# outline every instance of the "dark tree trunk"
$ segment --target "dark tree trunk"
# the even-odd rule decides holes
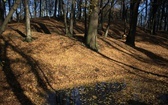
[[[87,39],[88,29],[88,25],[87,20],[88,22],[87,15],[87,0],[85,0],[85,8],[84,12],[85,22],[85,32],[84,37],[84,41],[85,43]]]
[[[36,11],[37,7],[37,1],[34,1],[34,17],[38,16],[37,15],[37,9]]]
[[[0,28],[0,36],[4,31],[6,26],[9,20],[13,14],[14,12],[17,8],[20,3],[21,0],[16,0],[16,1],[12,8],[9,12],[2,25]]]
[[[159,4],[158,6],[158,1],[157,0],[153,0],[152,2],[151,0],[152,5],[151,16],[151,33],[152,35],[156,34],[156,14]]]
[[[63,15],[63,0],[59,0],[59,4],[58,9],[59,7],[58,12],[58,17],[62,17]]]
[[[120,1],[122,2],[122,20],[125,21],[125,17],[126,15],[125,12],[126,14],[125,10],[126,12],[125,5],[125,0]]]
[[[159,30],[162,30],[163,21],[163,17],[165,13],[164,8],[165,10],[165,5],[163,4],[161,11],[161,16],[159,26]]]
[[[53,17],[57,18],[56,17],[58,16],[56,16],[57,10],[57,0],[55,0],[55,4],[54,13]],[[64,7],[63,8],[64,10]]]
[[[93,50],[98,51],[97,42],[97,36],[98,22],[98,15],[99,11],[98,0],[91,0],[90,3],[90,15],[89,20],[88,33],[86,39],[86,45]]]
[[[42,17],[42,0],[40,0],[40,17]]]
[[[168,14],[167,16],[168,12],[168,4],[166,7],[165,17],[164,20],[165,21],[164,26],[164,31],[166,31],[166,29],[168,32]],[[167,29],[165,28],[167,27]]]
[[[78,19],[81,20],[82,15],[81,17],[82,10],[81,6],[82,2],[82,0],[79,0],[78,8],[79,10],[78,11],[79,15],[78,13],[79,16]]]
[[[139,5],[141,0],[136,0],[136,3],[135,0],[131,0],[130,3],[130,27],[129,32],[126,39],[126,44],[130,45],[131,46],[135,46],[135,41],[136,27],[137,23],[138,9]]]
[[[4,5],[2,1],[1,3],[1,0],[0,1],[0,28],[4,21],[4,6],[2,5]]]

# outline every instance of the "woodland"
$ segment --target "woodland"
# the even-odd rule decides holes
[[[168,0],[0,0],[0,105],[168,105],[168,20]]]

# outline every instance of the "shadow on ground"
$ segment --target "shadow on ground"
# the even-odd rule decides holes
[[[30,56],[25,54],[24,52],[12,44],[7,40],[3,37],[1,37],[2,42],[0,48],[1,53],[0,54],[0,60],[4,63],[0,66],[2,66],[2,71],[4,72],[6,79],[6,80],[12,91],[21,105],[34,105],[34,104],[25,93],[25,90],[23,89],[21,84],[17,79],[16,75],[11,67],[12,64],[16,62],[12,60],[8,57],[8,55],[9,48],[13,51],[18,54],[23,58],[25,59],[27,63],[30,67],[30,71],[35,77],[37,81],[38,85],[41,89],[47,93],[51,91],[49,90],[54,90],[50,84],[47,77],[44,72],[40,67],[38,62]],[[26,81],[23,81],[27,83],[24,84],[29,84]]]

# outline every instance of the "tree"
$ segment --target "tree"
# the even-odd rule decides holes
[[[155,0],[151,0],[151,5],[152,3],[151,10],[151,16],[150,20],[151,24],[150,22],[151,33],[153,36],[156,32],[155,33],[156,29],[155,31],[156,23],[156,14],[159,4],[157,3],[162,1]]]
[[[86,38],[86,45],[93,50],[98,51],[97,42],[97,34],[98,24],[98,20],[99,16],[98,18],[99,9],[98,0],[91,0],[90,3],[90,15],[89,19],[88,32]]]
[[[4,5],[3,7],[4,3],[2,2],[1,1],[2,0],[0,0],[0,26],[1,26],[4,20]]]
[[[131,46],[135,46],[135,39],[136,29],[137,21],[138,11],[139,5],[141,0],[131,0],[130,3],[130,27],[129,32],[126,38],[126,44],[130,45]]]
[[[2,25],[0,28],[0,34],[2,34],[3,33],[8,22],[11,17],[17,8],[20,3],[21,0],[16,0],[16,1],[12,8],[9,12]]]
[[[69,33],[67,21],[67,9],[65,4],[63,2],[63,9],[64,21],[65,30],[65,34],[68,35]]]
[[[71,3],[71,8],[70,21],[70,26],[69,30],[70,32],[69,36],[72,37],[73,35],[74,21],[75,18],[74,17],[75,12],[74,14],[75,10],[75,0],[72,0]]]
[[[31,33],[30,20],[29,10],[28,3],[29,5],[28,1],[30,0],[25,0],[24,3],[25,7],[26,19],[26,39],[24,39],[28,42],[30,42],[32,40],[31,35]]]

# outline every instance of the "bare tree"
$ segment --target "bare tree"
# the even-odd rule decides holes
[[[29,8],[28,3],[29,5],[29,0],[25,0],[24,3],[25,7],[26,19],[26,39],[24,39],[28,42],[31,42],[32,40],[31,33],[30,20]]]
[[[86,45],[93,50],[98,51],[97,42],[97,36],[98,22],[99,5],[98,4],[99,0],[91,0],[90,3],[90,15],[89,19],[88,32],[86,38]]]
[[[139,5],[141,0],[131,0],[130,3],[130,27],[129,32],[126,38],[126,44],[130,45],[131,46],[135,46],[135,39],[136,29],[137,21],[138,11]]]
[[[20,3],[21,0],[16,0],[16,1],[12,8],[9,12],[2,25],[0,28],[0,34],[2,34],[3,33],[8,22],[11,17],[17,8]]]

